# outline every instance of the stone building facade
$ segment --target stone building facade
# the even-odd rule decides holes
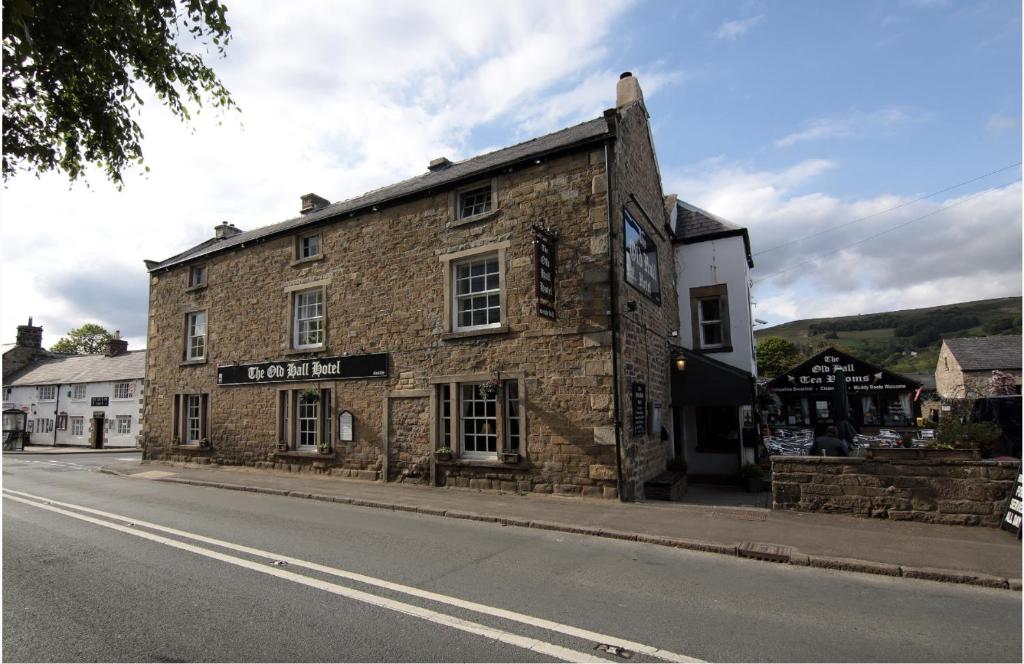
[[[164,261],[146,261],[150,276],[144,458],[307,471],[382,481],[623,498],[642,498],[643,481],[663,471],[670,450],[669,343],[678,324],[670,236],[646,107],[636,78],[625,74],[618,84],[616,108],[589,122],[463,162],[433,161],[427,174],[333,205],[313,193],[303,197],[302,216],[245,233],[227,223],[217,227],[216,237]]]
[[[941,346],[935,371],[936,390],[942,399],[969,399],[992,395],[991,384],[994,369],[1014,376],[1018,395],[1022,380],[1022,337],[1018,335],[997,336],[944,339]]]

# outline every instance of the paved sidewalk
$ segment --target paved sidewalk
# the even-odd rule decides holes
[[[79,454],[137,453],[141,452],[141,448],[133,447],[107,447],[100,449],[82,446],[58,446],[28,445],[23,450],[13,451],[4,450],[2,455],[20,455]]]
[[[331,477],[247,469],[161,463],[114,462],[103,467],[104,472],[150,480],[260,492],[394,510],[417,512],[438,517],[469,519],[621,539],[833,569],[1021,590],[1021,543],[1010,534],[997,529],[883,521],[836,515],[775,512],[764,509],[689,505],[654,501],[637,503],[531,494],[525,495],[347,480]]]

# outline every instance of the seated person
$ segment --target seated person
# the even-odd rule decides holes
[[[849,456],[849,449],[847,443],[838,436],[838,432],[836,427],[830,425],[816,437],[810,451],[810,455],[837,456],[845,457]]]

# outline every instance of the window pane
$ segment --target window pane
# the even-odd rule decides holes
[[[705,299],[700,301],[701,315],[701,319],[704,321],[716,321],[720,320],[720,301],[716,298],[714,299]]]
[[[704,324],[701,326],[703,331],[703,345],[718,345],[722,344],[721,324],[717,323],[711,324]]]

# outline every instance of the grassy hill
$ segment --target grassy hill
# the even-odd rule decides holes
[[[1021,334],[1022,318],[1021,297],[1012,297],[960,303],[920,309],[912,309],[851,316],[799,320],[755,331],[755,338],[780,337],[794,342],[806,355],[831,345],[846,351],[864,360],[897,372],[934,371],[942,338],[1004,334]]]

